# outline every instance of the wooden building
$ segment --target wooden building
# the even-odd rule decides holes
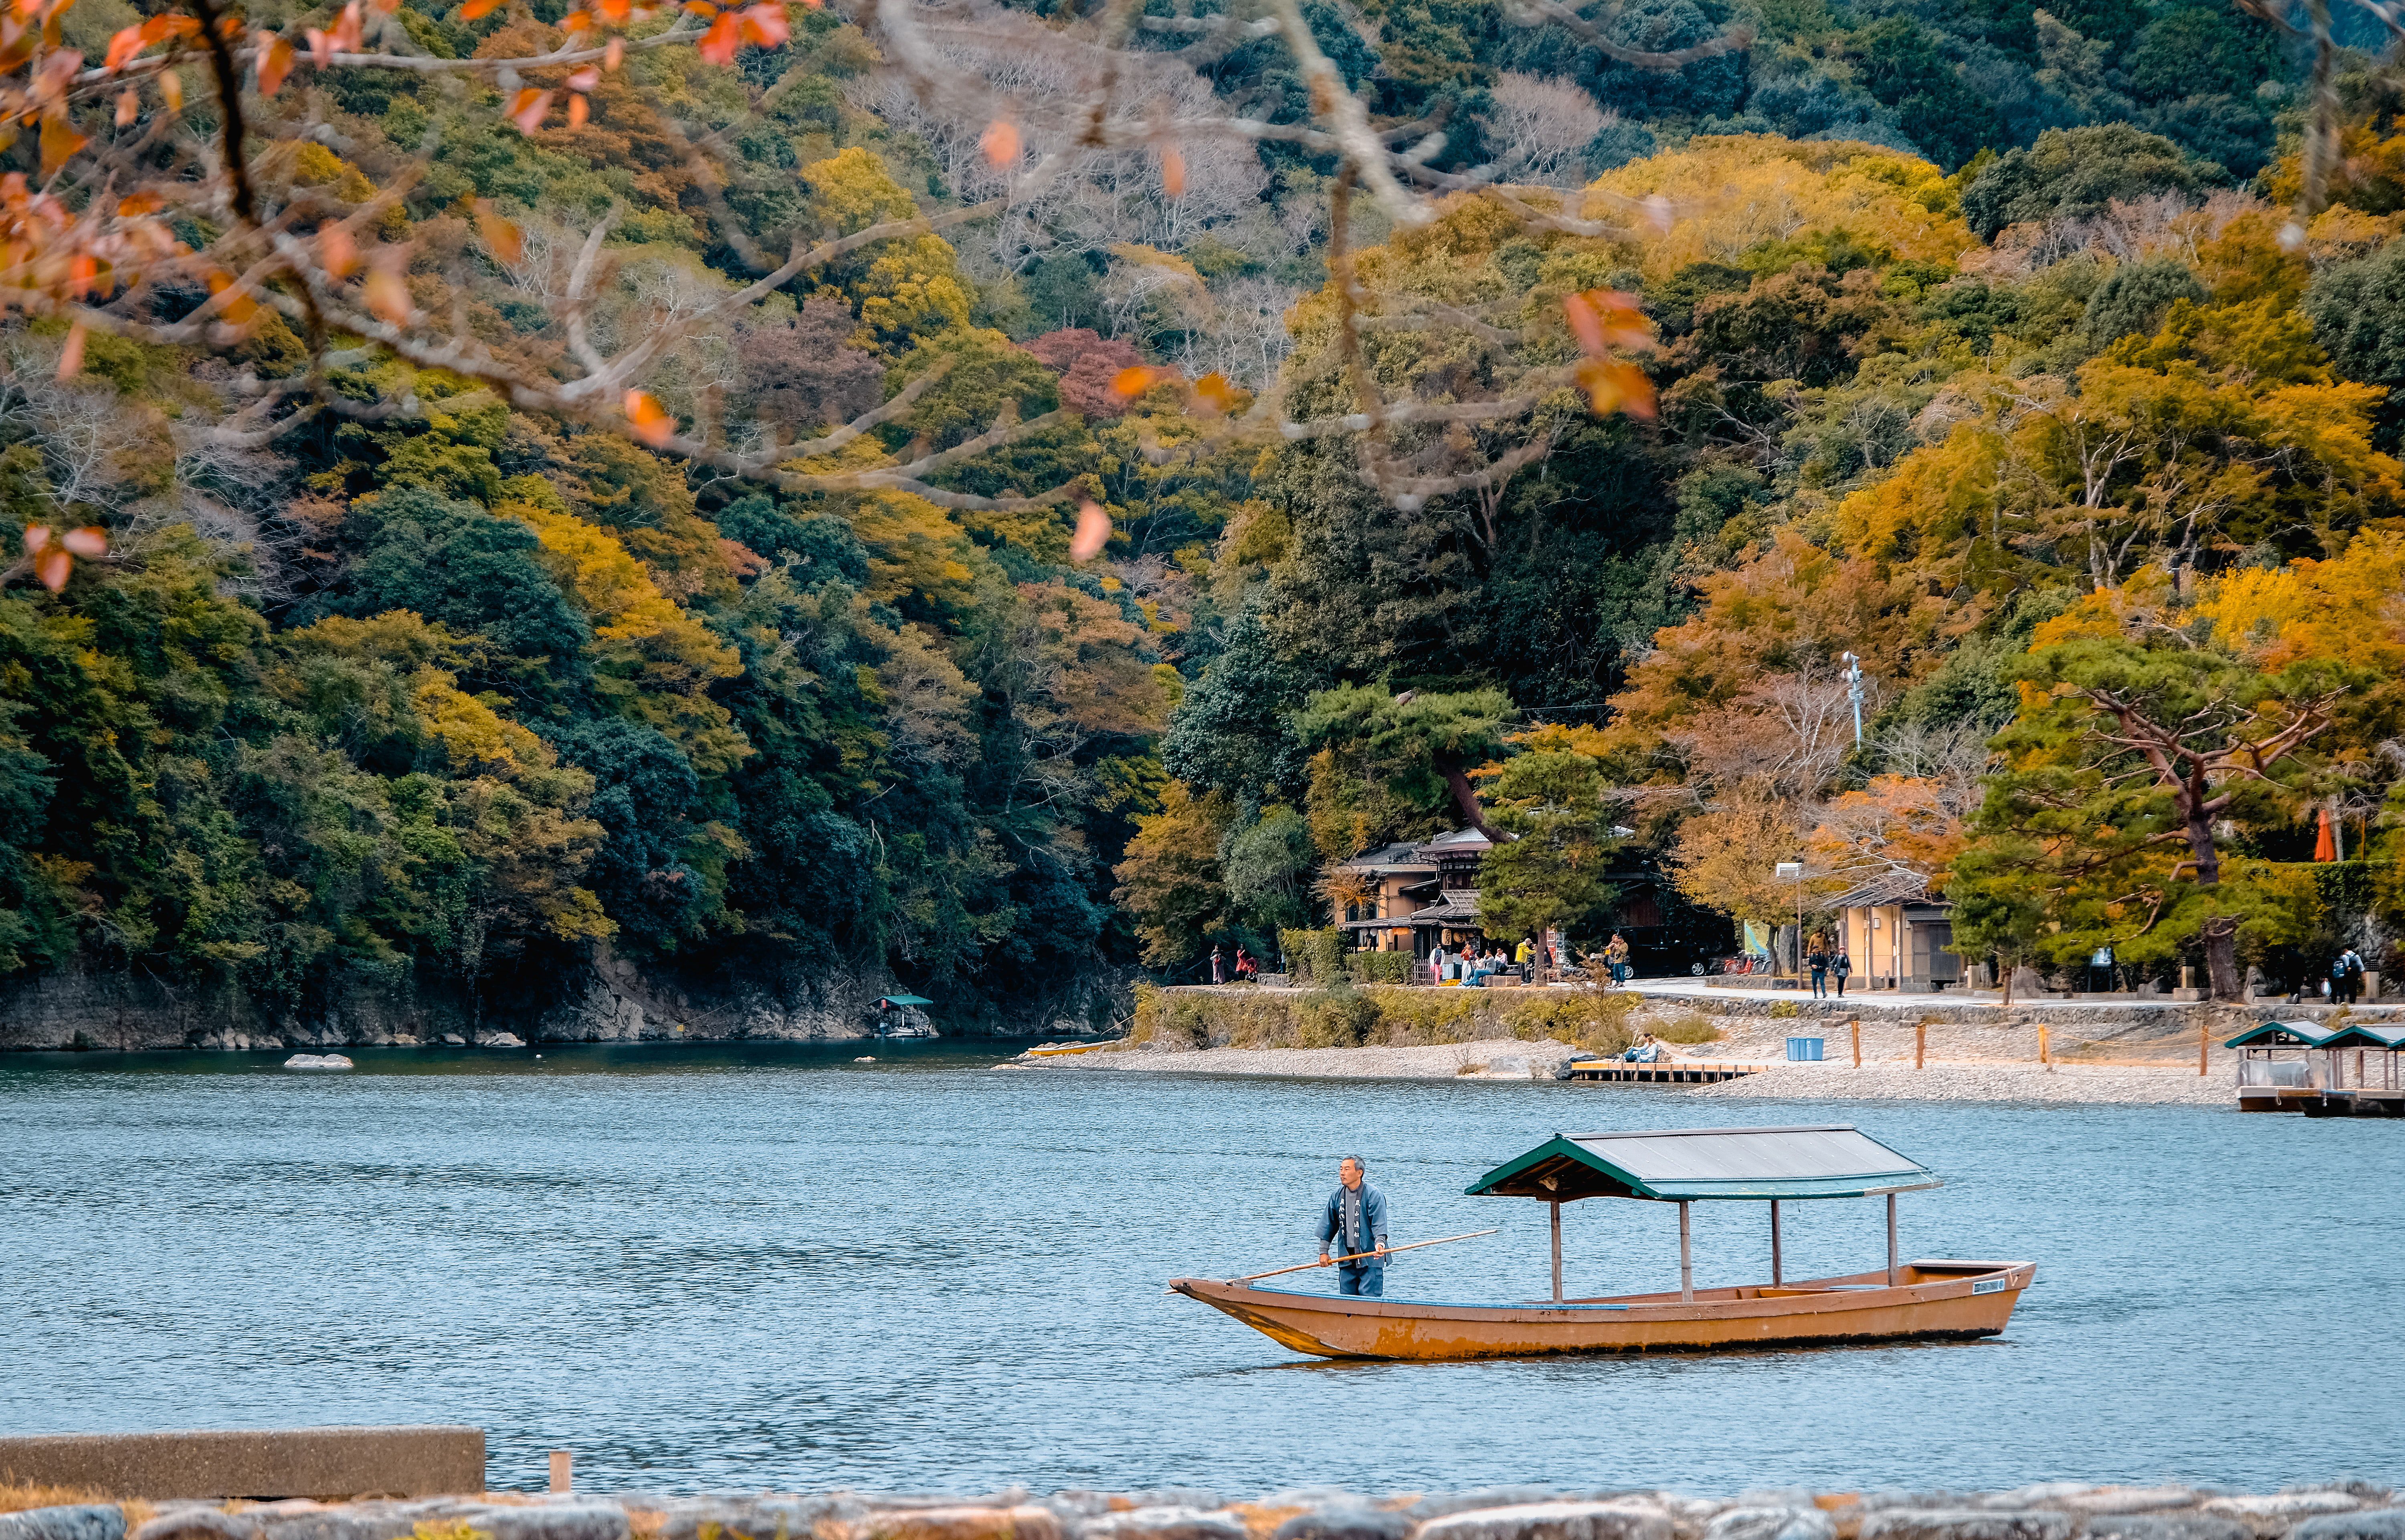
[[[1970,976],[1963,959],[1953,951],[1950,904],[1931,895],[1925,878],[1910,872],[1892,872],[1868,880],[1833,900],[1827,907],[1836,917],[1835,934],[1853,963],[1850,988],[1900,989],[1907,993],[1930,993],[1949,985],[1962,988]]]

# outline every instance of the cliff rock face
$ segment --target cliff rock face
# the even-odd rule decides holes
[[[704,993],[604,954],[588,966],[568,970],[540,997],[519,1004],[477,1001],[463,992],[362,988],[330,1005],[274,1010],[238,992],[182,986],[131,972],[47,974],[0,985],[0,1051],[76,1050],[293,1050],[445,1043],[505,1046],[504,1037],[521,1041],[839,1040],[872,1036],[876,999],[891,982],[839,973],[777,989],[744,980]]]
[[[689,977],[639,965],[602,948],[590,960],[530,970],[477,998],[465,990],[405,985],[358,989],[333,1002],[281,1010],[236,991],[184,983],[136,972],[57,972],[0,982],[0,1052],[74,1050],[316,1051],[347,1046],[468,1045],[505,1047],[557,1042],[728,1041],[843,1041],[875,1036],[878,997],[901,989],[891,977],[838,971],[809,975]],[[1066,977],[1042,996],[985,1003],[964,998],[904,1016],[942,1035],[1028,1036],[1107,1031],[1123,1015],[1132,980],[1124,973],[1096,971]]]

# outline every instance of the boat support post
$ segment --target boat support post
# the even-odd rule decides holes
[[[1770,1225],[1772,1286],[1777,1287],[1783,1285],[1779,1201],[1774,1198],[1769,1205]]]
[[[1887,1266],[1888,1286],[1894,1287],[1900,1280],[1897,1215],[1897,1194],[1891,1192],[1886,1195],[1888,1260]]]
[[[1552,1277],[1553,1301],[1558,1305],[1563,1299],[1563,1280],[1561,1230],[1561,1204],[1557,1199],[1550,1204],[1551,1219]]]
[[[1690,1200],[1679,1200],[1681,1271],[1682,1301],[1691,1302],[1694,1298],[1691,1249]]]

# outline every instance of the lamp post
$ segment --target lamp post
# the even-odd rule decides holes
[[[1862,716],[1864,677],[1858,655],[1848,652],[1841,656],[1847,667],[1842,676],[1848,683],[1853,718],[1854,739],[1857,747],[1861,744],[1863,732]]]
[[[1801,885],[1804,874],[1804,866],[1801,861],[1775,863],[1775,876],[1778,881],[1795,883],[1794,896],[1796,921],[1794,935],[1794,944],[1799,966],[1802,955],[1801,917]]]

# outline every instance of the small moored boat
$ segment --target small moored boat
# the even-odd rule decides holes
[[[1692,1351],[1980,1337],[2000,1334],[2035,1270],[2028,1262],[1899,1259],[1895,1195],[1943,1185],[1931,1171],[1849,1126],[1563,1134],[1488,1173],[1468,1190],[1471,1195],[1524,1196],[1550,1204],[1554,1293],[1550,1301],[1473,1304],[1314,1294],[1235,1281],[1178,1279],[1168,1287],[1229,1314],[1297,1351],[1334,1358],[1453,1360],[1538,1354]],[[1600,1195],[1678,1204],[1681,1288],[1673,1292],[1567,1299],[1562,1294],[1560,1206]],[[1783,1279],[1779,1206],[1784,1201],[1886,1196],[1889,1260],[1883,1270],[1793,1281]],[[1772,1242],[1771,1277],[1767,1283],[1698,1289],[1694,1286],[1689,1204],[1699,1201],[1768,1202]]]

